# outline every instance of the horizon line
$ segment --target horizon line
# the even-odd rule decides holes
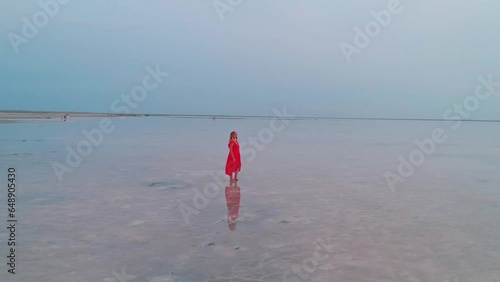
[[[164,114],[142,113],[131,113],[127,114],[121,113],[86,112],[66,111],[39,111],[17,110],[0,110],[0,113],[8,113],[55,114],[70,113],[68,114],[99,115],[109,116],[148,117],[159,117],[182,118],[191,118],[234,119],[257,118],[262,118],[267,119],[271,118],[275,119],[298,120],[309,120],[313,119],[318,120],[369,120],[392,121],[422,121],[445,122],[456,122],[460,121],[465,122],[500,122],[500,120],[488,119],[449,119],[427,118],[394,118],[372,117],[336,117],[314,116],[305,116],[283,117],[259,115],[244,115],[212,114]]]

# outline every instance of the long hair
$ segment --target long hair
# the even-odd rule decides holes
[[[233,131],[230,133],[229,142],[232,140],[233,140],[233,139],[236,134],[236,133],[237,132]]]

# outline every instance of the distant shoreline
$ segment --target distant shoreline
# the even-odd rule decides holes
[[[290,117],[282,118],[275,116],[255,116],[243,115],[239,116],[233,115],[203,115],[181,114],[126,114],[104,113],[78,112],[62,112],[40,111],[22,111],[0,110],[0,124],[7,123],[45,121],[61,121],[61,117],[65,114],[69,114],[70,118],[97,118],[130,117],[154,117],[177,118],[204,119],[275,119],[298,120],[360,120],[383,121],[417,121],[440,122],[451,121],[474,122],[500,122],[500,120],[462,120],[456,119],[452,120],[436,119],[387,118],[357,118],[335,117],[313,117],[309,116],[297,117]]]

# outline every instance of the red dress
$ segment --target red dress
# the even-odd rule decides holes
[[[228,156],[225,169],[225,174],[230,175],[238,170],[241,170],[241,165],[240,148],[239,143],[233,140],[231,140],[228,145],[231,151],[231,145],[234,157],[236,161],[233,161],[233,159],[230,151]]]

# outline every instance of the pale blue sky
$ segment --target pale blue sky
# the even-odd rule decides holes
[[[11,1],[3,0],[0,4],[0,109],[19,110],[47,110],[109,112],[112,101],[141,83],[147,66],[160,65],[171,76],[149,95],[133,112],[158,113],[270,115],[273,108],[288,107],[291,113],[299,115],[354,117],[441,118],[444,111],[473,93],[478,83],[477,76],[492,74],[500,81],[500,40],[498,34],[500,27],[500,1],[492,0],[436,0],[401,1],[404,10],[393,17],[391,23],[359,54],[352,55],[352,63],[348,64],[339,46],[342,41],[353,45],[355,27],[363,28],[372,18],[370,12],[385,9],[389,0],[318,1],[278,0],[245,0],[220,20],[211,1],[125,0],[71,0],[26,44],[20,45],[18,55],[14,52],[7,35],[11,32],[21,35],[22,17],[32,18],[41,8],[36,0]],[[481,104],[471,117],[477,119],[500,119],[500,95],[496,95]]]

